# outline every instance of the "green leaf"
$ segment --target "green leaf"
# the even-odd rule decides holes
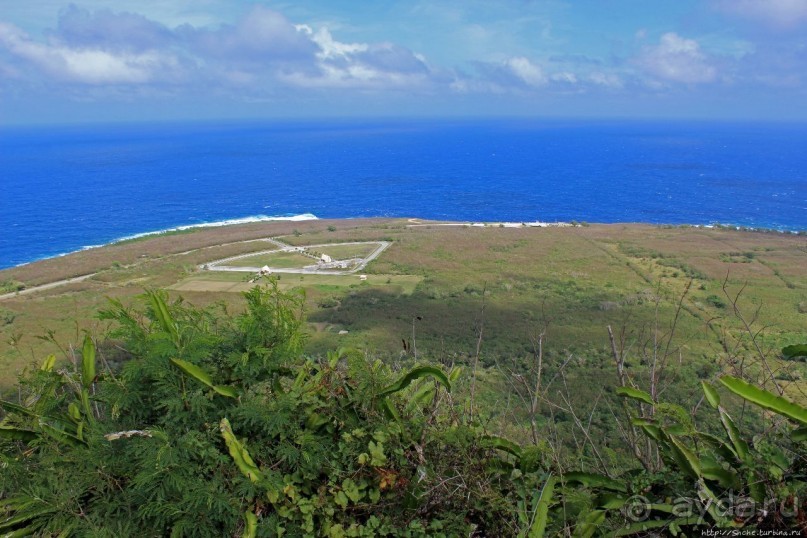
[[[673,525],[681,526],[700,525],[705,524],[701,518],[696,516],[685,518],[680,518],[672,520],[656,520],[642,521],[629,525],[618,530],[609,536],[617,537],[638,535],[644,531],[655,529],[666,528]]]
[[[718,407],[721,421],[738,457],[742,461],[747,461],[749,457],[749,448],[748,444],[741,436],[734,422],[728,413],[722,407]]]
[[[623,507],[627,501],[627,497],[622,494],[610,492],[603,492],[595,497],[593,505],[603,509],[619,509]]]
[[[16,413],[32,417],[38,417],[38,415],[33,411],[25,407],[4,400],[0,400],[0,408],[4,409],[10,413]]]
[[[213,383],[210,375],[201,368],[194,364],[184,360],[171,358],[170,361],[187,375],[212,389],[217,393],[223,396],[231,398],[237,398],[238,394],[234,388],[226,386],[218,386]]]
[[[701,468],[697,457],[684,445],[676,438],[670,438],[670,447],[673,453],[674,458],[679,467],[688,474],[695,478],[698,478],[702,476]]]
[[[578,483],[588,487],[596,487],[623,493],[627,492],[627,488],[625,484],[601,474],[579,472],[572,472],[563,474],[563,480],[572,483]]]
[[[791,436],[792,440],[798,442],[807,440],[807,427],[802,427],[796,429],[791,432]]]
[[[245,529],[242,538],[254,538],[256,537],[258,521],[257,516],[253,512],[247,511],[245,513]]]
[[[605,510],[594,510],[582,516],[578,516],[579,521],[575,527],[573,537],[576,538],[591,538],[605,520],[606,514]]]
[[[548,520],[548,511],[552,501],[554,488],[556,483],[556,477],[550,476],[546,481],[541,491],[537,504],[533,521],[528,532],[528,538],[543,538]]]
[[[55,364],[56,356],[52,354],[47,357],[43,363],[40,368],[41,371],[51,372]]]
[[[637,400],[650,405],[654,405],[652,398],[647,392],[636,389],[629,387],[619,387],[616,389],[616,393],[621,396]]]
[[[89,388],[95,380],[96,374],[96,348],[89,334],[85,334],[85,336],[82,351],[82,383],[85,388]]]
[[[254,462],[245,447],[236,437],[227,418],[223,418],[220,423],[220,431],[230,454],[240,471],[253,482],[257,482],[263,478],[263,474]]]
[[[759,388],[748,383],[743,380],[730,376],[724,376],[720,380],[728,389],[743,398],[761,407],[769,410],[803,424],[807,424],[807,409],[784,398]]]
[[[23,441],[27,442],[36,439],[39,435],[33,431],[10,427],[0,426],[0,438]]]
[[[720,397],[715,388],[710,384],[702,380],[701,384],[706,398],[709,403],[713,408],[717,409],[720,404]]]
[[[382,397],[405,389],[413,381],[428,376],[432,377],[444,385],[449,392],[451,389],[451,384],[445,373],[439,368],[431,366],[421,366],[413,369],[408,372],[391,385],[381,390],[377,395]]]
[[[521,458],[521,447],[517,444],[502,437],[491,435],[484,435],[481,440],[481,444],[484,446],[501,450],[510,454],[517,458]]]
[[[236,389],[232,387],[228,386],[218,385],[213,385],[213,390],[220,395],[230,398],[237,399],[238,397],[238,393]]]
[[[410,399],[410,400],[406,407],[407,412],[413,412],[414,410],[419,408],[423,405],[432,402],[436,393],[436,389],[433,383],[429,382],[430,383],[424,383],[422,387],[420,387]]]
[[[726,470],[720,467],[707,467],[703,466],[702,471],[703,477],[708,480],[716,481],[723,489],[740,489],[741,484],[739,479],[735,473]]]
[[[360,490],[357,484],[351,479],[347,477],[342,483],[342,490],[347,497],[355,504],[359,502],[363,496],[363,494]]]
[[[796,358],[807,357],[807,344],[800,344],[788,346],[782,349],[783,356],[787,359],[792,359]]]
[[[160,326],[171,338],[177,347],[179,346],[179,335],[177,326],[168,308],[164,298],[159,292],[152,290],[146,292],[148,298],[155,316]]]
[[[49,424],[42,422],[40,422],[39,426],[42,431],[50,437],[62,443],[77,447],[82,446],[87,446],[86,442],[76,436],[54,427]]]

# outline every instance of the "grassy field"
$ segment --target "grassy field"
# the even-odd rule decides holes
[[[163,287],[193,303],[203,305],[222,302],[235,312],[241,306],[239,292],[249,288],[244,275],[197,270],[197,266],[217,259],[267,250],[266,237],[277,237],[294,246],[320,245],[317,250],[335,257],[365,253],[376,246],[337,245],[341,242],[387,240],[393,244],[365,269],[369,279],[362,283],[357,275],[281,275],[280,286],[305,288],[309,318],[308,352],[316,354],[341,345],[351,345],[394,360],[411,353],[413,335],[420,359],[449,362],[470,362],[483,328],[480,359],[487,366],[532,357],[535,334],[546,327],[546,349],[559,360],[571,355],[600,365],[609,350],[607,327],[623,335],[637,357],[655,336],[668,332],[679,302],[682,308],[676,326],[675,347],[683,364],[709,372],[753,350],[746,330],[736,316],[732,299],[739,293],[738,309],[755,331],[764,327],[758,342],[771,348],[807,339],[807,242],[803,236],[710,229],[656,227],[644,225],[597,225],[570,228],[408,227],[405,219],[372,219],[364,220],[257,223],[216,229],[202,229],[176,236],[160,236],[87,251],[0,272],[0,281],[15,280],[31,286],[78,275],[98,273],[84,281],[0,301],[0,386],[9,386],[19,369],[51,352],[61,354],[80,341],[83,329],[102,335],[107,327],[93,316],[109,296],[129,302],[145,288]],[[806,374],[801,364],[781,364],[784,379],[799,379]],[[259,256],[251,258],[247,265],[271,264]]]
[[[369,255],[381,246],[376,243],[365,243],[363,244],[326,245],[318,245],[311,248],[319,252],[328,255],[334,260],[345,260],[355,258],[363,258]]]
[[[316,264],[316,260],[302,254],[296,252],[278,251],[267,252],[251,256],[237,258],[224,262],[223,265],[235,267],[262,267],[265,265],[272,268],[291,269],[299,269],[307,266]]]

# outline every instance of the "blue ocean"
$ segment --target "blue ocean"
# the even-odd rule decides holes
[[[596,122],[529,120],[360,120],[101,125],[0,128],[0,269],[146,232],[227,220],[257,220],[274,216],[312,214],[322,218],[387,216],[480,221],[538,221],[639,222],[706,225],[716,223],[790,231],[807,229],[807,124]]]

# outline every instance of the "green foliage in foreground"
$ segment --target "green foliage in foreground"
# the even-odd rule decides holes
[[[164,293],[149,292],[140,311],[115,303],[100,316],[117,324],[111,337],[130,355],[120,371],[110,371],[89,335],[73,368],[57,369],[53,355],[19,382],[19,402],[0,402],[5,415],[0,424],[0,532],[8,536],[346,536],[629,536],[689,535],[698,528],[791,529],[799,525],[805,489],[807,409],[731,376],[720,378],[729,395],[765,410],[775,421],[764,437],[753,438],[739,429],[724,407],[716,387],[704,382],[704,402],[719,416],[722,432],[700,431],[687,411],[629,385],[619,389],[636,443],[637,468],[619,476],[558,468],[557,459],[535,446],[521,446],[490,434],[455,400],[452,389],[462,372],[422,364],[401,373],[350,350],[338,350],[317,361],[301,356],[302,297],[270,287],[246,292],[247,311],[240,316],[168,303]]]

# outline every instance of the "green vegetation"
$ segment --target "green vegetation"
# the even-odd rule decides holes
[[[317,264],[315,259],[296,252],[280,251],[273,251],[252,256],[242,257],[228,261],[224,265],[239,267],[262,267],[265,265],[276,268],[301,268],[305,266]]]
[[[342,349],[314,358],[304,356],[304,296],[298,291],[282,292],[276,283],[244,293],[244,312],[233,316],[221,305],[198,309],[155,290],[141,296],[135,308],[113,299],[98,315],[110,330],[99,342],[86,333],[70,367],[57,369],[55,354],[21,377],[13,400],[0,400],[0,531],[9,536],[331,536],[524,536],[689,536],[707,527],[748,531],[804,529],[802,500],[807,492],[807,409],[787,399],[769,372],[773,357],[760,354],[757,367],[727,366],[733,374],[710,375],[685,406],[671,401],[665,370],[675,358],[674,329],[654,341],[648,355],[622,347],[623,335],[612,333],[612,384],[597,379],[611,413],[602,416],[569,401],[568,385],[576,369],[553,363],[544,351],[545,329],[534,336],[534,362],[502,369],[513,383],[512,397],[524,401],[525,420],[509,426],[525,430],[524,441],[515,443],[496,419],[499,408],[485,401],[486,386],[496,380],[474,360],[468,368],[405,361],[394,366],[357,351]],[[790,359],[807,356],[807,345],[799,343],[781,350]],[[609,422],[616,437],[597,434]],[[648,364],[631,364],[644,355]],[[575,433],[561,441],[562,431]]]
[[[329,256],[334,260],[345,260],[355,258],[363,258],[369,255],[381,246],[377,243],[365,243],[363,244],[348,244],[318,245],[313,247],[316,251]]]
[[[7,279],[0,281],[0,294],[11,293],[21,291],[26,288],[23,283],[13,279]]]

